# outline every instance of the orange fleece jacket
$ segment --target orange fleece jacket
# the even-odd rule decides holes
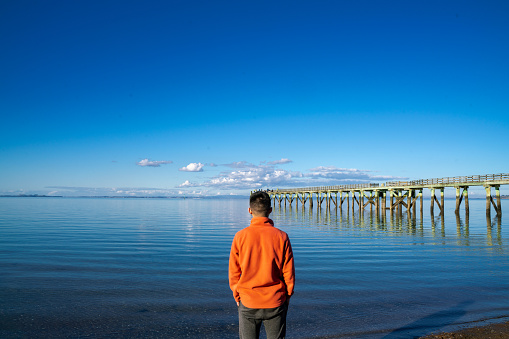
[[[280,307],[294,293],[295,274],[293,253],[288,235],[284,232],[274,227],[273,221],[266,217],[253,217],[249,226],[236,233],[232,244],[229,263],[229,284],[236,301],[241,301],[245,307],[258,309]]]

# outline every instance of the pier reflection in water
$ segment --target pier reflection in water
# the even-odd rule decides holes
[[[403,234],[423,236],[428,235],[425,231],[425,224],[430,226],[430,235],[434,237],[446,237],[446,218],[443,212],[437,215],[433,214],[415,213],[415,211],[402,212],[402,209],[393,213],[378,213],[372,209],[364,211],[351,211],[347,208],[326,208],[326,207],[315,209],[304,206],[293,206],[288,206],[274,207],[275,212],[282,217],[286,218],[288,217],[292,218],[300,223],[304,220],[308,220],[310,224],[335,226],[338,227],[353,227],[364,230],[387,231],[393,234]],[[486,235],[487,245],[491,246],[495,244],[502,245],[502,218],[499,214],[494,217],[486,215],[485,223],[486,225]],[[450,213],[447,227],[451,227],[451,218],[455,218],[455,228],[458,239],[468,239],[470,235],[470,213],[463,215]],[[480,230],[479,222],[480,218],[476,218],[476,230]]]

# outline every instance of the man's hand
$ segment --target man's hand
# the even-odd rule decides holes
[[[239,302],[238,301],[236,302],[238,307],[240,306]]]

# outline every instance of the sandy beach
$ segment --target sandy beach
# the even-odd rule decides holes
[[[469,328],[464,329],[453,332],[438,333],[422,337],[419,339],[454,339],[458,338],[467,339],[492,339],[509,338],[509,321],[502,323],[496,324],[492,324],[484,326]]]

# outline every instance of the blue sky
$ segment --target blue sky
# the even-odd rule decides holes
[[[30,193],[64,195],[191,195],[244,194],[255,188],[267,188],[343,184],[509,172],[507,152],[509,140],[509,1],[110,1],[17,1],[0,3],[0,113],[0,194]]]

